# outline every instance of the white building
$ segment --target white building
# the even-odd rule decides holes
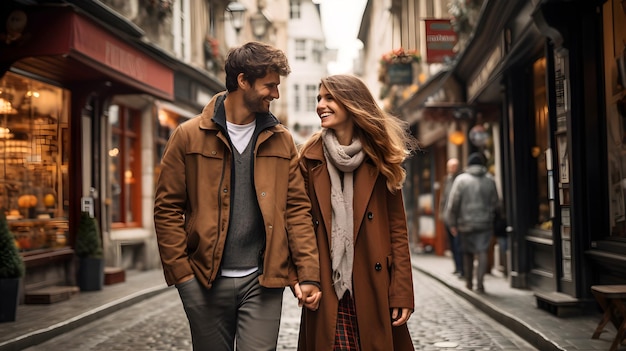
[[[288,31],[288,47],[286,52],[288,56],[292,72],[286,82],[288,91],[287,97],[288,121],[288,127],[292,130],[297,143],[303,141],[315,131],[320,128],[319,116],[315,113],[320,79],[327,74],[327,65],[325,39],[322,27],[319,6],[310,0],[290,0]]]

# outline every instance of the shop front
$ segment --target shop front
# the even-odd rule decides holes
[[[112,222],[147,230],[151,228],[145,209],[147,195],[152,196],[152,188],[142,189],[142,150],[152,147],[153,136],[146,140],[144,129],[154,124],[156,119],[153,105],[155,101],[173,101],[174,74],[166,58],[155,55],[138,43],[142,33],[130,23],[115,16],[102,6],[98,18],[71,6],[25,6],[9,1],[0,6],[0,18],[17,18],[22,24],[15,31],[0,34],[5,38],[0,44],[0,172],[0,205],[7,214],[9,224],[26,264],[27,272],[23,282],[25,291],[56,285],[75,285],[74,248],[76,224],[82,210],[90,212],[100,223],[106,250],[111,241]],[[108,265],[117,265],[120,260],[113,255],[105,254]]]
[[[620,230],[623,204],[621,174],[620,143],[615,141],[620,121],[623,93],[619,80],[620,51],[624,50],[624,13],[620,1],[554,1],[535,4],[521,1],[505,3],[487,1],[474,37],[454,68],[457,77],[465,86],[466,101],[470,105],[487,104],[501,105],[499,123],[500,137],[497,176],[501,178],[503,201],[512,230],[508,238],[510,257],[509,279],[512,287],[533,290],[539,307],[558,315],[583,312],[594,306],[590,286],[595,283],[624,283],[624,236]]]

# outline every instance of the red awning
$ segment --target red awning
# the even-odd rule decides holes
[[[69,7],[37,8],[27,9],[28,23],[20,39],[9,44],[0,43],[0,61],[59,82],[66,83],[105,80],[116,81],[127,86],[125,93],[133,91],[147,93],[168,100],[173,100],[174,73],[170,68],[145,53]]]

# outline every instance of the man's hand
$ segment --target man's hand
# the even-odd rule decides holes
[[[302,284],[296,283],[294,287],[294,293],[298,301],[298,306],[300,307],[304,306],[313,311],[316,311],[319,307],[320,302],[322,293],[319,288],[315,285],[306,283]]]
[[[392,326],[398,326],[402,325],[406,323],[410,317],[413,311],[411,309],[407,308],[392,308]]]
[[[455,227],[450,227],[450,233],[454,236],[456,237],[458,233],[457,228]]]

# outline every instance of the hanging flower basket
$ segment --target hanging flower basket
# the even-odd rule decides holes
[[[391,85],[411,84],[413,80],[413,63],[418,63],[421,61],[421,57],[416,50],[405,50],[401,47],[383,55],[380,60],[379,81]]]

